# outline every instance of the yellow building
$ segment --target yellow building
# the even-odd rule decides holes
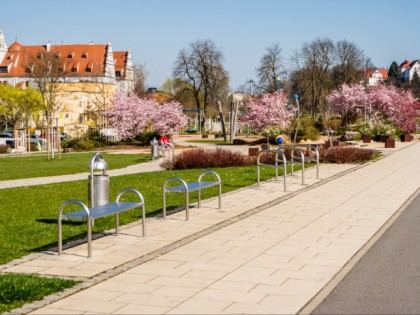
[[[75,135],[86,130],[90,127],[105,127],[104,120],[101,111],[108,106],[110,98],[115,91],[128,92],[133,89],[133,70],[130,50],[125,51],[113,52],[111,43],[105,44],[93,44],[92,42],[87,44],[53,45],[48,41],[45,45],[27,46],[23,45],[16,41],[11,46],[7,45],[3,31],[0,29],[0,83],[23,87],[30,86],[37,88],[33,75],[31,75],[27,60],[32,56],[32,58],[40,58],[41,54],[46,52],[54,54],[62,63],[61,69],[64,74],[59,78],[57,97],[57,106],[52,118],[58,122],[58,126],[63,128],[65,132]]]

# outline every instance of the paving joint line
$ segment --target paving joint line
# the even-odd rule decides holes
[[[167,253],[221,229],[281,203],[294,197],[323,185],[345,175],[367,166],[374,161],[371,161],[351,168],[298,190],[246,211],[246,212],[225,220],[198,232],[155,250],[142,256],[129,261],[111,269],[98,274],[90,278],[82,277],[59,277],[83,282],[73,287],[46,297],[42,300],[30,303],[21,308],[12,311],[10,314],[23,314],[28,313],[74,294],[106,280]],[[38,257],[46,254],[38,253],[30,258]],[[96,237],[101,237],[101,234],[97,234]],[[78,240],[77,242],[82,242],[82,240]]]

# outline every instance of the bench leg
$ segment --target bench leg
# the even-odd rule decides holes
[[[201,189],[199,189],[198,192],[198,208],[202,207],[201,206]]]
[[[92,256],[92,220],[89,216],[87,220],[88,226],[88,233],[87,237],[88,243],[88,258],[91,258]]]
[[[163,191],[163,219],[166,219],[166,192],[164,188]]]
[[[116,229],[116,235],[119,235],[119,215],[118,211],[115,215],[116,226],[115,231]]]
[[[219,210],[222,206],[222,202],[221,200],[222,188],[221,183],[219,183]]]
[[[147,236],[146,235],[146,217],[145,206],[143,203],[142,210],[142,227],[143,237]]]
[[[58,220],[58,255],[61,255],[62,253],[62,225],[61,214]]]
[[[189,219],[189,192],[187,188],[186,193],[186,221],[190,220]]]

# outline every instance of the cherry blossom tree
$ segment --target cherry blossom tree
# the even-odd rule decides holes
[[[416,112],[417,107],[416,103],[416,99],[410,91],[405,91],[392,85],[379,85],[371,88],[369,91],[369,97],[371,105],[375,112],[383,119],[388,121],[405,133],[416,130],[417,125],[416,120],[417,115]]]
[[[179,128],[184,128],[187,124],[187,117],[182,111],[182,107],[180,103],[173,101],[174,102],[165,103],[159,106],[157,112],[153,116],[151,120],[154,130],[161,135],[165,135],[170,136],[174,135]]]
[[[352,85],[342,84],[339,89],[334,91],[326,98],[332,107],[333,111],[342,115],[344,121],[348,123],[352,123],[356,121],[356,119],[360,117],[370,111],[369,95],[365,88],[362,84],[354,84]]]
[[[291,124],[292,119],[296,110],[295,108],[287,109],[287,96],[281,93],[276,93],[272,94],[266,94],[261,98],[252,98],[248,105],[248,114],[250,126],[258,132],[265,128],[272,127],[276,127],[281,130],[287,129]]]
[[[182,112],[181,105],[177,102],[164,103],[162,106],[156,101],[152,99],[140,99],[137,95],[128,96],[122,93],[116,93],[111,102],[111,107],[104,114],[109,119],[109,123],[111,127],[116,129],[119,135],[124,139],[129,139],[140,133],[154,130],[162,135],[173,135],[177,129],[185,126],[187,122],[187,117]]]
[[[390,123],[404,132],[412,131],[416,129],[416,100],[410,91],[405,91],[394,86],[381,84],[377,86],[372,87],[367,90],[362,84],[347,85],[343,84],[339,89],[331,93],[327,98],[334,111],[343,115],[343,118],[346,118],[348,122],[353,122],[364,114],[369,113],[375,125],[385,121]]]

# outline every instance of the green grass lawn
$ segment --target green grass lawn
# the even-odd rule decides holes
[[[61,291],[72,286],[80,282],[56,278],[45,278],[33,275],[13,274],[4,274],[0,276],[0,313],[2,314],[16,308],[18,308],[26,304],[43,298],[44,296]]]
[[[57,215],[58,209],[62,203],[70,199],[78,199],[88,204],[87,179],[78,181],[35,186],[4,189],[0,190],[0,229],[2,233],[0,240],[0,265],[31,253],[49,249],[57,246]],[[114,201],[117,193],[122,189],[132,187],[140,191],[145,199],[147,213],[152,215],[162,212],[162,187],[166,179],[172,176],[178,176],[188,181],[195,181],[203,170],[193,169],[194,170],[171,171],[162,171],[110,177],[110,200]],[[220,168],[214,170],[221,176],[224,192],[235,190],[245,186],[256,184],[256,166],[250,167]],[[63,242],[86,237],[86,222],[65,222],[63,226]],[[110,216],[95,220],[93,231],[95,233],[114,227],[114,217]],[[168,209],[178,207],[184,204],[185,198],[184,194],[169,194],[167,198]],[[121,224],[129,223],[140,218],[138,209],[122,213],[120,217]],[[262,168],[261,181],[274,177],[274,169],[268,168]],[[217,187],[201,191],[204,199],[217,195]],[[190,195],[191,202],[196,202],[197,192]],[[131,198],[136,199],[134,195],[126,194],[123,199]],[[68,206],[65,212],[75,210]]]
[[[61,159],[55,158],[48,161],[46,156],[35,155],[4,157],[0,157],[0,181],[7,180],[29,178],[62,175],[89,172],[88,165],[92,158],[94,153],[91,152],[87,153],[65,153],[61,155]],[[151,160],[151,154],[112,154],[102,153],[108,165],[110,170],[122,168],[135,164],[146,162]]]

